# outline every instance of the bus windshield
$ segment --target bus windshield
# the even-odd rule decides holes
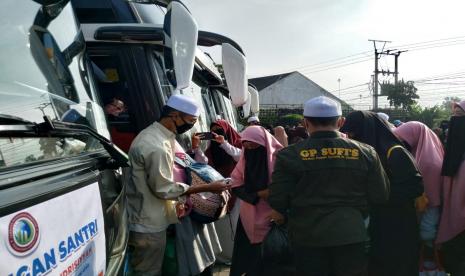
[[[46,52],[49,59],[37,60],[37,52],[45,48],[38,49],[37,39],[34,42],[33,35],[45,44],[53,40],[55,48],[46,48],[60,53],[73,42],[77,33],[76,23],[71,4],[68,3],[58,17],[54,19],[46,29],[32,25],[37,13],[41,6],[32,0],[19,1],[13,0],[2,0],[0,4],[0,10],[5,11],[0,18],[0,32],[2,36],[0,43],[0,95],[0,123],[3,117],[35,123],[44,123],[44,116],[48,116],[52,120],[83,124],[95,128],[96,118],[104,118],[102,107],[95,109],[84,82],[83,71],[80,67],[78,58],[74,58],[66,67],[70,71],[68,80],[72,87],[65,87],[60,80],[64,77],[52,70],[46,71],[39,64],[49,62],[53,66],[59,57],[52,53]],[[31,162],[72,156],[95,151],[102,150],[102,146],[92,138],[79,139],[67,138],[21,137],[1,137],[0,142],[0,168],[18,165]],[[34,30],[39,30],[42,36],[38,37]]]
[[[41,6],[32,0],[23,1],[5,0],[0,2],[0,9],[7,12],[0,17],[0,31],[2,38],[0,45],[0,98],[0,114],[16,117],[35,123],[44,122],[43,116],[48,116],[53,120],[58,120],[62,121],[66,118],[69,122],[84,123],[93,127],[94,123],[89,118],[88,104],[90,100],[81,76],[78,58],[74,58],[69,66],[70,85],[64,86],[60,80],[64,77],[51,70],[47,71],[38,66],[38,62],[49,62],[53,65],[59,57],[54,56],[54,52],[48,53],[49,60],[38,61],[32,54],[41,50],[32,38],[34,30],[42,30],[37,26],[33,26],[36,15]],[[44,32],[43,41],[44,45],[53,38],[57,46],[56,52],[62,51],[72,43],[77,33],[76,21],[70,3],[68,3],[58,17],[53,20]]]

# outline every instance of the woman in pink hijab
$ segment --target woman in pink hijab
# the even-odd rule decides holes
[[[441,172],[444,155],[444,150],[441,142],[435,133],[423,123],[415,121],[410,121],[401,125],[393,131],[406,145],[409,150],[415,158],[423,178],[425,192],[428,199],[428,207],[437,207],[441,205],[441,197],[442,179]]]
[[[231,175],[232,181],[233,192],[240,200],[240,217],[237,226],[230,276],[245,275],[271,275],[263,270],[266,268],[261,259],[261,244],[270,229],[270,217],[274,212],[267,202],[268,192],[268,186],[271,181],[271,177],[274,165],[276,152],[283,147],[267,130],[259,126],[249,126],[241,134],[243,149],[240,159],[237,165]]]
[[[420,232],[420,236],[426,247],[431,249],[422,251],[424,258],[423,263],[431,261],[426,252],[431,252],[437,235],[440,214],[441,196],[441,192],[443,180],[441,173],[442,165],[444,157],[444,152],[442,144],[439,138],[434,132],[421,122],[411,121],[403,124],[392,130],[399,139],[403,141],[405,145],[416,159],[420,173],[422,173],[424,189],[427,200],[426,210],[421,213]],[[417,203],[417,210],[419,209]]]
[[[446,145],[446,151],[442,171],[444,177],[442,213],[438,232],[437,243],[442,244],[443,259],[446,270],[451,276],[458,275],[465,275],[465,160],[465,100],[453,105],[453,115],[450,120]]]

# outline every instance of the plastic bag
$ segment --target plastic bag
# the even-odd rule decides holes
[[[289,244],[287,225],[278,225],[273,223],[271,228],[267,235],[262,243],[262,256],[264,261],[276,264],[288,264],[292,263],[292,251]]]

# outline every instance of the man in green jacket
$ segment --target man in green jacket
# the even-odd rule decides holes
[[[297,275],[342,275],[346,276],[365,275],[367,264],[365,245],[368,239],[365,222],[368,216],[369,203],[383,203],[388,199],[389,185],[388,179],[377,154],[371,146],[342,137],[338,130],[342,122],[340,105],[335,101],[326,97],[317,97],[306,102],[304,108],[305,126],[310,135],[307,139],[284,149],[278,153],[270,188],[269,204],[274,209],[288,217],[288,221],[291,245],[293,249]]]

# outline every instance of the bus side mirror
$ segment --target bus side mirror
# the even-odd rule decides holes
[[[224,73],[227,85],[230,95],[233,106],[239,107],[244,105],[249,97],[247,86],[247,64],[245,56],[239,51],[230,44],[228,43],[222,43],[222,60]]]
[[[250,92],[251,102],[250,111],[255,115],[257,115],[259,112],[259,96],[258,92],[253,86],[249,85],[248,88],[249,94]]]
[[[243,114],[243,118],[248,118],[250,116],[251,106],[252,98],[250,94],[248,93],[249,94],[247,99],[245,103],[242,108]]]
[[[168,74],[171,84],[178,90],[189,87],[193,74],[195,58],[195,53],[197,45],[198,35],[198,27],[196,22],[187,8],[180,2],[173,1],[167,6],[167,12],[165,16],[163,28],[164,32],[164,45],[166,46],[164,52],[166,62],[165,66],[169,70]]]

